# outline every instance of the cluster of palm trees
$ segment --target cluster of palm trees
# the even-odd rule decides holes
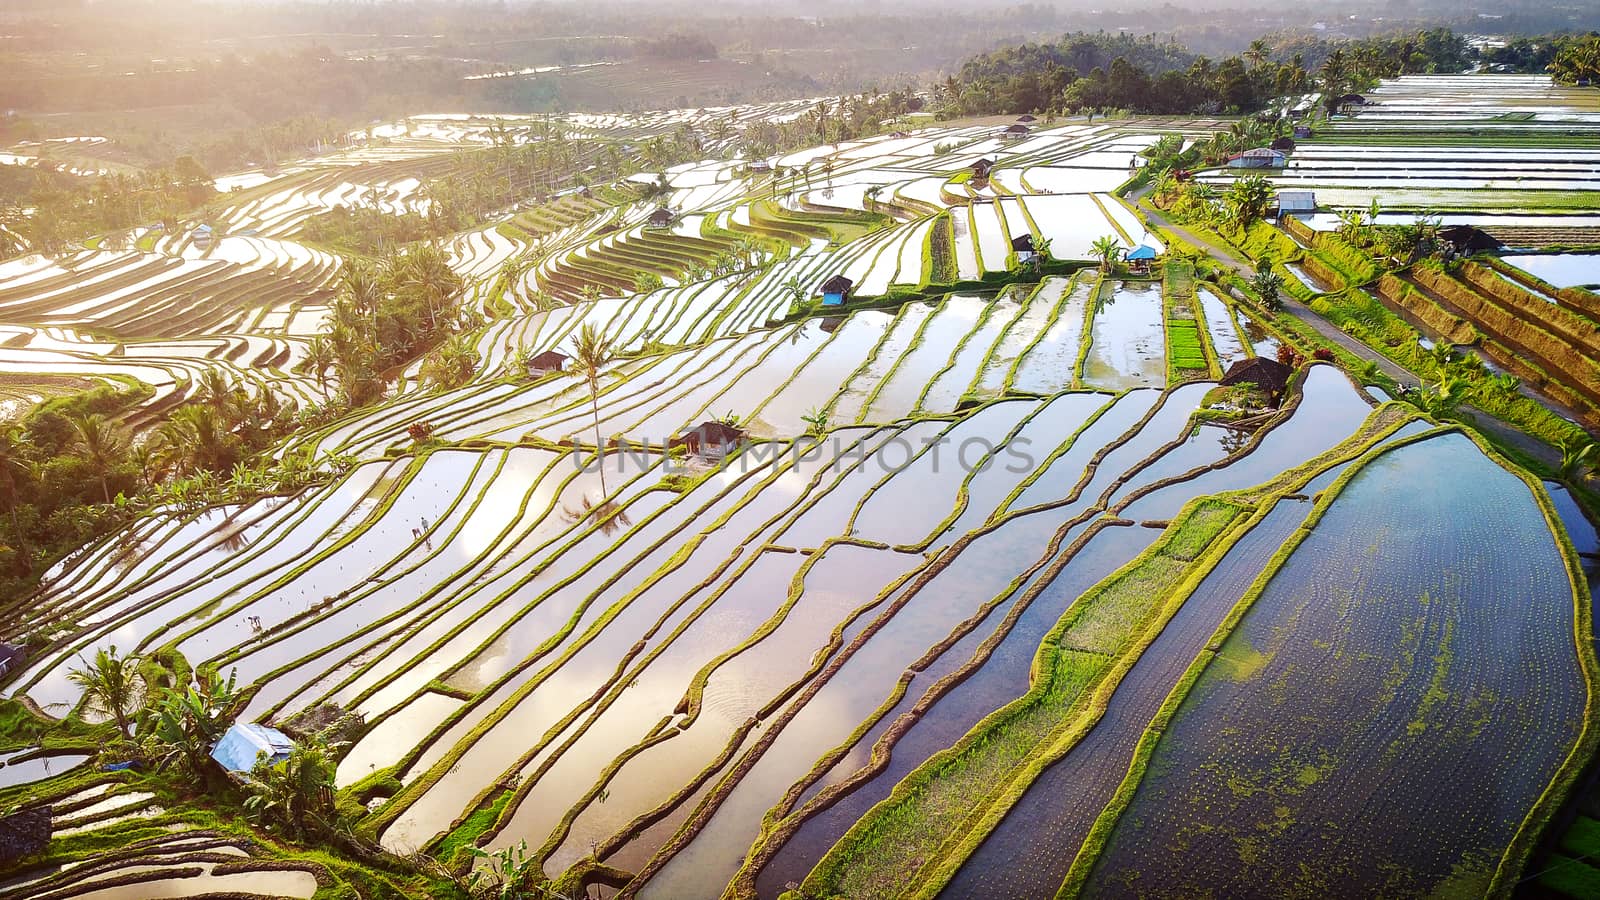
[[[1388,259],[1394,268],[1404,268],[1431,254],[1447,264],[1455,261],[1453,248],[1439,240],[1442,217],[1427,211],[1418,212],[1410,222],[1379,225],[1381,206],[1375,198],[1367,208],[1344,209],[1337,213],[1340,223],[1335,232],[1353,246],[1371,251],[1375,255]]]
[[[25,590],[41,559],[52,559],[142,510],[157,506],[190,509],[277,492],[296,490],[333,473],[346,472],[351,462],[345,458],[312,459],[303,453],[287,453],[280,459],[260,458],[259,451],[320,412],[303,410],[266,389],[251,395],[217,370],[208,370],[195,382],[189,399],[152,427],[135,433],[112,415],[86,409],[66,414],[41,409],[19,425],[0,430],[0,504],[4,504],[8,534],[0,558],[0,577],[6,591]]]
[[[1591,85],[1600,83],[1600,35],[1590,34],[1586,36],[1560,39],[1556,53],[1547,70],[1558,80],[1571,83],[1587,83]]]
[[[209,180],[187,156],[183,169],[160,169],[131,174],[111,173],[91,179],[53,171],[47,162],[40,162],[28,172],[30,184],[10,194],[0,207],[0,259],[34,250],[52,256],[95,234],[120,233],[135,226],[158,221],[173,230],[182,216],[215,195]]]
[[[1276,139],[1284,136],[1291,127],[1288,120],[1271,115],[1258,115],[1240,119],[1234,122],[1225,130],[1214,132],[1197,145],[1198,154],[1205,165],[1220,165],[1239,153],[1253,148],[1266,146]]]
[[[360,406],[382,397],[397,369],[446,338],[477,324],[474,314],[460,303],[464,280],[451,269],[442,251],[434,244],[420,243],[389,253],[374,263],[351,259],[342,267],[340,288],[332,306],[328,333],[309,342],[303,367],[318,380],[319,389],[328,397],[328,370],[336,372],[342,405]]]
[[[715,277],[721,277],[740,272],[759,268],[763,259],[763,252],[759,243],[748,238],[739,238],[729,249],[720,252],[708,260],[697,260],[689,264],[683,274],[687,281],[698,281]]]
[[[1222,191],[1202,182],[1180,182],[1169,172],[1162,172],[1155,180],[1151,195],[1154,202],[1172,213],[1180,221],[1201,221],[1243,230],[1264,218],[1276,195],[1270,180],[1258,174],[1247,175],[1233,181]]]

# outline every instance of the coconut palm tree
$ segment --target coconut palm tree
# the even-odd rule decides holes
[[[1250,62],[1252,67],[1259,66],[1270,57],[1270,48],[1265,40],[1259,38],[1252,41],[1242,55]]]
[[[574,373],[584,379],[589,389],[594,420],[594,432],[597,458],[604,450],[599,427],[598,398],[600,371],[613,359],[612,342],[592,323],[585,323],[579,331],[573,346]],[[607,492],[603,461],[600,466],[600,478],[603,497]]]
[[[326,376],[327,370],[337,363],[337,355],[329,338],[324,335],[316,335],[307,345],[305,359],[303,365],[310,370],[317,382],[319,390],[326,400],[328,396]]]
[[[1153,184],[1152,195],[1154,200],[1158,203],[1165,203],[1178,191],[1179,183],[1171,169],[1164,169],[1157,175]]]
[[[109,479],[111,474],[125,454],[127,443],[120,430],[115,424],[99,415],[91,415],[74,420],[75,444],[78,454],[91,468],[101,487],[104,502],[110,506]]]
[[[1110,272],[1117,255],[1122,250],[1118,238],[1114,235],[1105,235],[1092,242],[1091,249],[1093,256],[1099,260],[1100,269],[1104,273]]]
[[[83,690],[85,700],[113,717],[124,740],[131,741],[130,718],[140,700],[142,679],[136,674],[139,660],[136,656],[121,657],[114,645],[97,651],[92,661],[78,657],[82,666],[69,671],[68,679]]]
[[[174,471],[187,474],[201,471],[220,473],[229,471],[243,454],[242,441],[233,432],[223,415],[209,406],[191,404],[180,408],[156,431],[157,451],[163,461]]]

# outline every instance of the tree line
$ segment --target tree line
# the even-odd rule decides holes
[[[1426,31],[1339,43],[1263,38],[1253,41],[1244,52],[1219,59],[1193,54],[1173,41],[1119,34],[1071,34],[1052,44],[1022,44],[974,57],[938,86],[939,111],[947,117],[1021,112],[1066,113],[1113,109],[1152,114],[1241,114],[1261,109],[1271,99],[1316,90],[1340,93],[1369,85],[1379,78],[1421,72],[1458,72],[1472,62],[1467,41],[1445,28]]]

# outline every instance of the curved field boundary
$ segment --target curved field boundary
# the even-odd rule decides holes
[[[1138,627],[1140,638],[1117,653],[1100,680],[1090,682],[1071,704],[1046,751],[1031,750],[1025,761],[1019,760],[1008,787],[997,788],[992,803],[968,812],[940,849],[927,852],[930,862],[921,867],[910,885],[895,877],[897,896],[932,897],[938,893],[1042,771],[1065,754],[1095,725],[1122,678],[1183,602],[1236,543],[1266,516],[1278,499],[1299,489],[1319,472],[1353,456],[1348,442],[1269,486],[1219,495],[1224,503],[1241,502],[1250,513],[1222,530],[1192,565],[1173,575],[1178,579],[1155,593],[1167,598],[1153,612],[1154,618]],[[807,892],[827,895],[843,887],[835,881],[812,882],[813,878],[828,878],[825,867],[876,866],[883,858],[869,849],[850,847],[848,841],[874,840],[873,817],[896,819],[895,805],[914,802],[943,768],[955,762],[962,755],[989,753],[994,739],[1022,709],[1038,702],[1050,688],[1044,648],[1035,658],[1028,694],[983,719],[957,744],[933,756],[899,784],[887,798],[862,817],[847,836],[820,862],[807,882]],[[1200,497],[1190,500],[1157,542],[1079,599],[1064,614],[1045,644],[1055,645],[1099,593],[1113,590],[1121,580],[1137,577],[1180,536],[1188,519],[1208,502],[1220,502],[1215,498]],[[1405,417],[1393,422],[1374,414],[1371,423],[1385,423],[1370,437],[1353,438],[1359,448],[1384,439],[1405,424]],[[1209,467],[1151,484],[1118,503],[1120,508],[1157,489],[1204,473]],[[1258,434],[1249,450],[1264,437]]]
[[[1158,743],[1175,714],[1231,634],[1300,544],[1305,540],[1341,493],[1370,463],[1388,453],[1448,433],[1462,433],[1497,464],[1523,481],[1544,513],[1546,522],[1566,563],[1574,602],[1574,639],[1580,666],[1587,683],[1586,712],[1574,747],[1525,819],[1498,864],[1490,890],[1491,896],[1508,896],[1539,836],[1600,741],[1594,721],[1596,686],[1600,681],[1600,663],[1596,662],[1586,584],[1570,541],[1566,539],[1555,510],[1537,480],[1513,466],[1473,433],[1452,424],[1371,447],[1316,498],[1316,506],[1290,539],[1284,543],[1218,629],[1169,696],[1140,741],[1127,777],[1094,825],[1056,896],[1062,898],[1080,897],[1122,815],[1130,805]]]

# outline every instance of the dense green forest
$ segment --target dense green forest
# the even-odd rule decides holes
[[[971,59],[941,85],[949,113],[969,115],[1028,111],[1073,113],[1094,109],[1117,109],[1151,114],[1239,113],[1257,110],[1270,99],[1316,90],[1342,91],[1398,74],[1463,71],[1473,61],[1466,40],[1445,28],[1349,42],[1257,39],[1242,53],[1217,60],[1195,54],[1171,41],[1120,34],[1073,34],[1051,44],[1028,44],[1000,49]]]

